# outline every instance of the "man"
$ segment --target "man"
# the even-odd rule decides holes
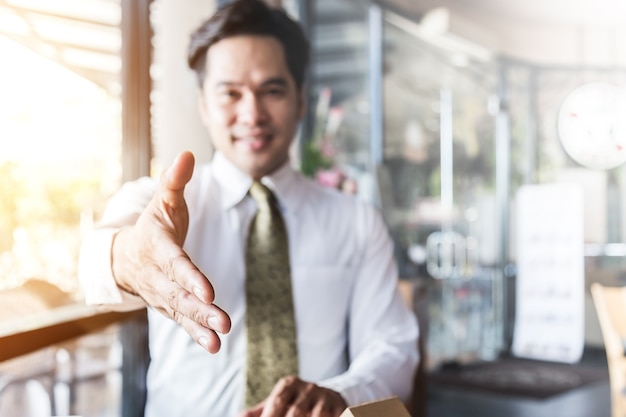
[[[192,35],[188,62],[197,75],[201,87],[200,112],[217,153],[210,165],[195,167],[192,154],[183,152],[157,182],[146,178],[125,185],[111,201],[98,228],[84,242],[79,273],[89,304],[127,303],[139,300],[148,305],[151,364],[148,374],[147,416],[281,417],[286,416],[339,416],[347,406],[393,395],[408,398],[417,361],[417,324],[396,290],[397,277],[390,239],[377,211],[357,199],[319,186],[290,168],[288,151],[305,110],[304,79],[309,47],[300,27],[281,10],[269,8],[259,0],[240,0],[221,9]],[[255,346],[247,347],[246,335],[256,329],[248,328],[246,312],[255,298],[247,295],[247,238],[260,204],[251,198],[253,183],[271,191],[282,216],[288,237],[288,270],[293,301],[297,351],[296,366],[296,373],[283,376],[265,391],[261,401],[243,406],[252,377],[246,362]],[[270,337],[283,339],[282,329]]]

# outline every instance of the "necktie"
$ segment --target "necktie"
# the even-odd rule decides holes
[[[287,232],[275,198],[271,191],[259,182],[254,182],[249,192],[257,204],[258,210],[251,224],[246,247],[246,293],[247,311],[246,315],[247,335],[247,368],[246,405],[250,407],[265,399],[269,394],[277,381],[284,376],[298,374],[296,335],[289,260]]]

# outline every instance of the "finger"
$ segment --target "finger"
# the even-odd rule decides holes
[[[346,410],[347,404],[341,395],[337,392],[323,388],[320,391],[324,394],[317,398],[312,410],[311,417],[338,417]]]
[[[162,201],[173,209],[181,207],[185,204],[183,196],[185,187],[192,177],[195,161],[193,154],[187,151],[178,155],[172,165],[166,170],[162,176],[161,181]]]
[[[213,354],[218,352],[221,346],[221,340],[215,331],[202,327],[196,322],[184,316],[179,320],[177,320],[187,333],[202,347],[209,352]]]
[[[171,281],[165,277],[162,271],[158,271],[156,267],[152,266],[156,271],[148,287],[142,288],[145,292],[145,298],[148,303],[165,315],[176,321],[198,344],[211,353],[216,353],[221,348],[221,340],[216,332],[227,333],[230,329],[230,319],[226,313],[218,307],[212,304],[204,304],[194,296],[176,283]]]
[[[208,279],[191,261],[186,253],[175,242],[160,238],[158,245],[151,246],[151,252],[148,257],[160,273],[161,281],[152,280],[144,282],[144,292],[150,292],[152,287],[156,287],[157,302],[152,304],[161,305],[171,318],[178,314],[187,317],[202,326],[223,333],[230,332],[231,324],[229,316],[222,310],[213,304],[214,298],[214,290]]]
[[[275,386],[266,401],[261,417],[281,417],[285,416],[297,395],[298,378],[289,376],[281,379]]]
[[[209,280],[197,267],[191,260],[177,242],[163,238],[159,238],[158,243],[151,246],[147,258],[151,259],[169,280],[177,283],[195,296],[204,303],[209,304],[214,301],[215,294],[214,289]]]
[[[311,413],[311,417],[334,417],[339,415],[343,410],[339,412],[333,412],[332,408],[328,406],[327,402],[322,401],[318,401],[314,406]]]
[[[220,308],[214,304],[206,304],[201,302],[192,294],[175,283],[169,283],[162,293],[166,301],[167,308],[174,319],[182,325],[184,317],[194,322],[200,327],[216,331],[220,333],[227,333],[230,329],[231,324],[230,317]]]
[[[168,244],[164,241],[155,251],[155,259],[163,261],[158,265],[163,272],[170,280],[178,284],[189,292],[194,294],[198,299],[206,304],[211,304],[214,300],[215,294],[214,289],[209,280],[197,267],[191,260],[187,254],[176,244]]]
[[[315,395],[315,391],[317,387],[311,383],[302,383],[299,388],[297,396],[291,405],[287,414],[286,417],[304,417],[309,416],[310,411],[312,410],[315,404],[316,399]]]

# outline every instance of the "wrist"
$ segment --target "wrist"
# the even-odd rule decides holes
[[[119,229],[112,237],[110,256],[111,270],[114,280],[119,288],[124,291],[134,295],[138,295],[131,283],[126,279],[133,275],[129,271],[128,265],[130,264],[130,260],[128,257],[129,252],[128,252],[126,243],[128,239],[127,238],[130,231],[130,227]]]

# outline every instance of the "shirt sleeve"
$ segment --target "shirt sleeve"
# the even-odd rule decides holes
[[[350,308],[349,331],[349,352],[350,362],[349,369],[345,373],[321,382],[320,385],[339,392],[350,406],[390,396],[397,396],[407,402],[413,387],[413,381],[419,358],[417,349],[418,329],[416,317],[402,297],[398,289],[398,277],[396,264],[393,255],[393,245],[381,216],[373,207],[363,206],[357,212],[357,229],[362,245],[360,267],[355,281]]]
[[[126,311],[146,306],[141,298],[120,289],[117,285],[112,272],[111,263],[111,250],[114,237],[122,228],[133,225],[154,194],[156,187],[156,183],[153,179],[147,177],[125,184],[110,200],[101,219],[95,227],[84,236],[81,246],[78,264],[78,277],[80,286],[85,298],[85,304],[104,306],[111,310]]]

